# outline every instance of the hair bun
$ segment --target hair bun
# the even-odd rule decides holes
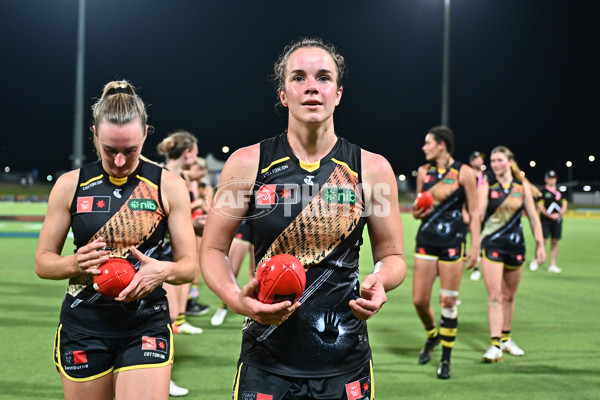
[[[110,82],[105,86],[102,97],[106,97],[118,94],[125,94],[135,96],[136,94],[134,89],[129,82],[125,81],[114,81]]]

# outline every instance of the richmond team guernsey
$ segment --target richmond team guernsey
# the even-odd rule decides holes
[[[103,169],[100,161],[86,165],[80,169],[78,186],[71,204],[71,225],[74,237],[74,243],[77,249],[101,237],[111,249],[111,256],[126,258],[139,269],[139,261],[130,253],[130,246],[134,246],[150,257],[158,259],[162,251],[162,243],[167,227],[167,221],[160,194],[161,175],[162,169],[158,166],[140,159],[138,168],[128,177],[117,179],[109,176]],[[82,274],[70,279],[61,312],[61,323],[76,331],[110,337],[117,337],[133,334],[138,330],[153,326],[165,326],[170,322],[167,303],[164,290],[161,285],[143,299],[126,303],[118,302],[113,299],[99,294],[92,288],[93,276],[89,274]]]
[[[482,243],[482,248],[493,252],[496,250],[515,254],[517,263],[521,263],[524,261],[525,249],[525,244],[522,227],[521,217],[524,207],[524,192],[522,182],[514,178],[508,186],[504,186],[497,181],[494,177],[489,177],[489,183],[488,206],[485,214],[481,233]]]
[[[459,181],[459,173],[462,166],[461,162],[455,161],[446,170],[441,170],[430,164],[423,181],[422,191],[429,191],[434,199],[433,212],[423,219],[417,234],[417,245],[447,248],[461,247],[465,240],[467,229],[462,217],[462,207],[465,202],[465,192]]]
[[[296,255],[305,267],[307,276],[305,292],[299,301],[303,304],[281,326],[266,326],[247,319],[244,329],[241,358],[243,362],[274,373],[298,377],[326,377],[353,370],[363,365],[371,357],[366,322],[358,319],[351,312],[348,302],[359,297],[359,251],[365,219],[365,207],[361,184],[361,149],[340,137],[328,155],[316,163],[307,164],[295,157],[287,140],[286,133],[260,143],[260,163],[253,197],[249,206],[248,221],[252,224],[256,265],[272,255],[286,253]]]

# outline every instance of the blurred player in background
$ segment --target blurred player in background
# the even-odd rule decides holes
[[[189,170],[190,166],[196,162],[198,151],[197,140],[195,136],[186,131],[178,131],[170,134],[157,145],[157,151],[166,158],[165,168],[185,179],[184,171]],[[189,301],[190,284],[174,286],[172,285],[165,286],[169,300],[173,322],[177,333],[196,334],[202,333],[202,329],[194,326],[187,321],[186,317],[186,313],[190,313],[194,315],[200,315],[208,311],[208,307]],[[169,257],[171,253],[170,243],[167,237],[167,244],[165,247],[165,257]],[[193,200],[193,197],[189,189],[189,182],[185,181],[188,186],[188,199]],[[190,213],[190,221],[192,217]]]
[[[402,223],[399,210],[395,175],[389,163],[382,156],[365,151],[336,135],[332,115],[342,96],[342,79],[345,68],[344,60],[334,47],[318,39],[301,39],[286,47],[275,65],[274,79],[279,101],[288,111],[288,128],[285,133],[237,151],[226,161],[217,193],[206,224],[200,255],[200,263],[205,281],[232,311],[247,316],[243,332],[241,353],[233,388],[233,400],[251,398],[296,399],[347,399],[350,392],[356,398],[373,398],[372,359],[366,321],[379,311],[387,299],[386,292],[400,285],[405,277]],[[292,304],[289,300],[274,304],[263,304],[256,299],[257,278],[240,289],[228,258],[231,242],[242,219],[247,217],[252,226],[256,265],[275,254],[292,254],[299,258],[306,269],[306,288],[300,300]],[[365,223],[368,227],[375,269],[360,283],[358,277],[359,248]],[[233,204],[229,199],[248,199]]]
[[[563,270],[557,266],[557,260],[559,249],[559,241],[562,237],[563,214],[567,211],[568,203],[557,188],[557,175],[555,171],[551,170],[545,173],[545,185],[541,192],[541,196],[537,201],[537,208],[539,212],[544,240],[544,247],[547,239],[550,238],[550,264],[547,272],[560,274]],[[535,259],[529,265],[530,271],[536,271],[539,265]]]
[[[484,280],[488,294],[488,313],[491,341],[491,346],[483,356],[483,362],[502,362],[504,352],[520,357],[525,353],[511,338],[511,330],[515,308],[515,295],[522,276],[522,266],[525,261],[525,240],[520,219],[525,209],[536,244],[535,258],[540,263],[544,261],[545,255],[540,221],[536,211],[530,184],[524,177],[516,163],[512,152],[504,146],[498,146],[492,150],[490,157],[493,175],[484,181],[479,191],[480,206],[484,217],[481,235],[482,241],[482,267]]]
[[[55,337],[54,362],[62,378],[65,399],[167,399],[173,359],[173,342],[167,300],[162,283],[181,284],[191,281],[198,270],[193,230],[190,217],[190,204],[185,181],[140,156],[149,130],[145,105],[128,81],[115,81],[107,84],[100,99],[93,106],[93,137],[100,160],[63,175],[58,179],[50,195],[47,214],[40,234],[35,262],[36,274],[45,279],[70,279],[60,315],[60,323]],[[107,261],[109,256],[126,258],[138,268],[131,283],[114,299],[96,293],[92,285],[94,275],[101,273],[97,266]],[[173,261],[161,261],[163,238],[167,229],[172,230]],[[60,256],[70,227],[74,235],[75,255]]]
[[[425,137],[425,143],[422,148],[427,162],[419,168],[416,183],[417,193],[427,190],[434,196],[434,205],[428,209],[412,207],[413,217],[421,220],[416,240],[413,280],[413,302],[418,315],[427,333],[427,340],[419,356],[419,364],[428,363],[437,344],[442,342],[442,356],[436,372],[439,379],[449,379],[451,375],[450,369],[451,353],[457,333],[458,321],[457,301],[465,257],[469,266],[476,265],[479,251],[480,216],[478,206],[476,182],[472,168],[454,159],[452,155],[454,151],[454,133],[448,128],[439,126],[430,129]],[[432,289],[435,279],[440,276],[440,296],[441,314],[439,331],[436,326],[434,312],[430,304]],[[468,208],[470,224],[471,240],[469,252],[465,254],[467,227],[463,221],[462,211],[465,204]]]

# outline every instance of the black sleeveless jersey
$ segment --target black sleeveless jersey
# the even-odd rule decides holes
[[[509,252],[513,251],[523,253],[525,249],[525,243],[522,230],[521,217],[524,201],[524,194],[523,185],[521,181],[513,179],[509,185],[505,187],[498,182],[495,177],[489,177],[488,205],[485,214],[481,233],[482,243],[482,248],[491,246],[495,248],[500,248]]]
[[[351,312],[348,302],[359,297],[359,252],[365,220],[365,206],[361,185],[361,149],[340,137],[329,155],[315,163],[308,164],[301,161],[292,153],[286,133],[260,143],[260,161],[254,196],[249,205],[248,222],[252,225],[256,265],[272,255],[286,253],[296,255],[305,267],[307,276],[305,292],[299,300],[302,304],[287,321],[277,327],[262,325],[247,318],[243,335],[241,361],[277,374],[298,377],[323,377],[332,376],[356,369],[371,357],[366,322],[358,319]]]
[[[456,161],[446,170],[438,170],[435,166],[429,165],[423,181],[422,191],[429,191],[435,200],[432,211],[427,217],[422,219],[417,235],[417,246],[450,247],[457,246],[465,242],[467,229],[462,217],[462,208],[465,201],[465,192],[459,181],[459,174],[463,163]]]
[[[139,269],[139,261],[130,253],[130,247],[134,246],[150,257],[159,259],[162,252],[162,243],[167,227],[167,220],[160,193],[161,175],[162,169],[158,166],[140,159],[138,168],[128,177],[119,179],[110,177],[103,169],[100,161],[83,166],[80,170],[78,184],[71,206],[71,226],[74,237],[74,243],[77,249],[101,237],[111,249],[111,256],[126,258]],[[93,275],[82,274],[70,279],[61,312],[61,323],[75,330],[89,334],[116,337],[134,333],[139,329],[154,325],[164,326],[170,322],[164,288],[160,286],[144,298],[134,302],[122,303],[100,294],[93,289]]]

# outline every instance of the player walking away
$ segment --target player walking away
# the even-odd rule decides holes
[[[244,219],[241,224],[231,244],[229,252],[229,258],[235,278],[237,278],[242,264],[247,254],[249,255],[249,279],[252,280],[254,278],[256,266],[254,256],[254,246],[252,242],[252,228],[247,219]],[[223,302],[211,319],[211,325],[216,326],[222,325],[228,312],[228,306]]]
[[[483,361],[490,363],[502,361],[504,352],[520,357],[525,353],[511,338],[511,329],[515,308],[515,296],[522,274],[522,266],[525,261],[525,243],[521,222],[521,216],[524,209],[529,220],[532,232],[536,242],[535,256],[539,264],[545,260],[545,253],[541,225],[536,211],[530,184],[522,175],[514,159],[513,153],[505,146],[498,146],[491,151],[491,167],[493,174],[483,184],[479,190],[480,205],[484,216],[482,232],[482,267],[484,280],[488,295],[488,314],[491,339],[491,346],[483,356]]]
[[[473,151],[469,156],[469,164],[473,170],[477,181],[477,188],[478,190],[483,181],[486,168],[484,162],[485,157],[484,153],[477,151]],[[470,280],[475,281],[479,281],[481,277],[481,273],[479,268],[477,264],[473,268],[470,276]],[[463,208],[463,218],[466,224],[469,225],[469,214]]]
[[[382,156],[365,151],[336,135],[332,115],[342,96],[343,58],[334,47],[318,39],[301,39],[287,46],[275,66],[275,82],[279,103],[288,110],[288,128],[285,133],[237,151],[226,161],[216,196],[207,221],[200,256],[200,263],[205,282],[234,312],[247,316],[243,330],[242,347],[233,389],[233,399],[260,398],[328,399],[371,398],[374,394],[372,375],[372,357],[366,320],[376,314],[387,300],[386,292],[400,285],[406,274],[403,246],[402,223],[398,207],[396,179],[390,165]],[[265,304],[256,300],[257,278],[240,289],[227,256],[232,239],[241,221],[246,216],[252,226],[256,265],[273,255],[290,253],[300,259],[306,270],[306,289],[299,301]],[[368,228],[375,270],[359,283],[359,249],[365,224]],[[235,204],[230,199],[250,199]]]
[[[562,236],[563,215],[567,210],[568,203],[557,188],[557,175],[555,171],[551,170],[545,173],[545,185],[542,191],[542,195],[537,202],[537,208],[539,212],[544,240],[544,248],[547,240],[550,236],[550,265],[548,268],[548,272],[557,274],[562,272],[561,268],[557,267],[557,260],[559,249],[559,241]],[[536,271],[540,265],[533,259],[529,266],[531,271]]]
[[[107,83],[100,99],[93,106],[93,137],[100,160],[64,174],[57,181],[50,195],[47,214],[40,234],[35,261],[36,274],[45,279],[70,279],[63,302],[58,329],[55,337],[54,362],[62,378],[64,397],[68,399],[168,399],[173,354],[170,318],[163,283],[182,284],[191,281],[198,271],[194,235],[190,217],[190,204],[185,182],[176,175],[142,158],[140,154],[150,128],[144,104],[127,80]],[[135,265],[137,270],[131,283],[114,299],[104,296],[92,289],[93,277],[100,273],[98,266],[108,260],[109,256],[125,258]],[[163,238],[168,228],[171,232],[174,253],[172,262],[161,261]],[[76,250],[73,255],[61,256],[69,229],[73,232]]]
[[[185,180],[184,171],[188,170],[192,164],[196,162],[198,151],[197,140],[195,136],[186,131],[177,131],[170,134],[158,144],[157,151],[166,158],[165,168]],[[190,288],[190,284],[180,285],[170,285],[166,284],[165,288],[169,302],[172,322],[175,333],[192,334],[200,334],[204,331],[187,321],[186,315],[188,311],[190,303],[189,298]],[[167,235],[163,257],[169,261],[172,253],[169,237]],[[185,181],[188,186],[188,199],[193,200],[192,195],[189,189],[189,182]],[[192,220],[191,211],[190,212],[190,220]],[[195,301],[194,304],[200,307]],[[204,313],[208,311],[207,307]]]
[[[417,208],[413,205],[413,217],[421,220],[416,240],[415,261],[413,277],[413,302],[417,313],[427,333],[427,340],[419,356],[419,364],[428,363],[437,344],[442,343],[442,356],[436,372],[439,379],[449,379],[451,375],[450,369],[451,353],[457,333],[458,319],[457,299],[464,264],[467,228],[463,220],[462,212],[465,202],[468,207],[471,237],[470,248],[466,259],[469,266],[476,265],[479,252],[480,215],[478,205],[476,182],[473,171],[469,166],[454,160],[453,156],[454,144],[454,133],[446,127],[433,127],[425,137],[425,143],[422,148],[428,162],[419,168],[416,183],[417,192],[428,191],[434,196],[434,204],[430,209]],[[439,331],[436,326],[434,312],[430,304],[432,287],[437,276],[440,276],[440,293],[441,315]]]

